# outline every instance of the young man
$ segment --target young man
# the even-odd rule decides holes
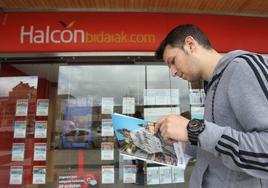
[[[169,115],[161,118],[156,124],[156,131],[160,131],[161,135],[167,140],[172,141],[185,141],[197,146],[197,161],[190,180],[190,188],[213,188],[217,187],[236,188],[253,188],[268,187],[268,64],[265,58],[257,54],[239,50],[228,53],[223,56],[213,49],[206,35],[195,25],[188,24],[179,26],[173,29],[162,42],[156,53],[156,57],[163,60],[169,67],[173,76],[177,76],[188,81],[206,80],[208,83],[205,89],[206,93],[204,122],[197,120],[190,120],[178,115]]]

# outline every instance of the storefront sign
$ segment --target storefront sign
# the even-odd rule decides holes
[[[211,40],[214,47],[221,52],[225,52],[234,49],[242,49],[256,51],[264,53],[268,52],[267,42],[268,38],[263,38],[268,32],[268,18],[230,16],[187,14],[142,13],[88,12],[19,12],[21,13],[12,12],[10,13],[4,13],[0,15],[0,41],[2,45],[0,47],[0,53],[15,52],[76,52],[109,51],[154,51],[165,36],[171,29],[180,24],[191,23],[196,24],[206,32]]]

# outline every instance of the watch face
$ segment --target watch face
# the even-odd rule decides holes
[[[197,119],[194,119],[190,121],[188,125],[188,130],[192,132],[200,131],[200,129],[204,129],[203,128],[202,124],[203,125],[202,121]]]

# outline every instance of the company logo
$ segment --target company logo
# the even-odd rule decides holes
[[[75,21],[73,21],[68,24],[62,21],[59,21],[59,24],[64,27],[63,28],[62,30],[56,29],[51,28],[51,26],[46,26],[45,29],[36,29],[33,25],[29,26],[31,27],[21,26],[20,38],[20,42],[21,44],[28,43],[33,44],[54,43],[54,44],[61,43],[77,43],[79,42],[84,43],[85,39],[85,31],[81,29],[77,29],[71,30],[70,29],[75,23]]]
[[[56,29],[48,25],[44,26],[46,27],[41,27],[37,28],[33,25],[27,26],[21,26],[20,33],[20,44],[47,44],[51,43],[54,44],[83,43],[155,43],[155,34],[127,34],[123,31],[115,33],[111,33],[102,31],[97,33],[85,31],[84,29],[75,29],[74,26],[77,21],[72,21],[68,23],[63,21],[59,21],[58,23],[63,29]]]

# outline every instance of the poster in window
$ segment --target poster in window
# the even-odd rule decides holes
[[[144,89],[144,105],[179,105],[180,103],[180,98],[179,89]]]
[[[123,183],[136,183],[136,172],[137,170],[136,165],[124,165],[123,168]]]
[[[91,130],[92,120],[92,98],[90,97],[78,97],[80,98],[76,98],[66,99],[64,102],[64,125],[62,126],[61,147],[64,148],[88,148],[91,146],[92,142],[92,134]]]
[[[35,123],[35,127],[34,138],[47,138],[47,121],[36,121]]]
[[[114,160],[114,143],[112,142],[102,142],[101,145],[101,160]]]
[[[34,166],[33,169],[33,176],[32,183],[35,184],[45,184],[46,182],[46,166]]]
[[[205,110],[203,106],[191,106],[191,119],[198,119],[203,120],[204,118],[204,110]]]
[[[27,116],[28,112],[28,99],[17,99],[16,104],[16,111],[15,115],[18,116]]]
[[[102,131],[101,133],[103,137],[108,136],[114,136],[114,131],[112,121],[111,119],[102,119],[101,129]]]
[[[49,99],[38,99],[37,101],[37,105],[36,116],[48,116],[48,115]]]
[[[102,184],[114,184],[114,166],[110,165],[106,165],[108,166],[102,166]]]
[[[133,97],[123,97],[123,103],[122,101],[123,110],[123,114],[134,114],[135,112],[135,98]]]
[[[159,167],[147,167],[147,185],[155,185],[160,183],[159,180]]]
[[[172,182],[175,183],[183,183],[184,181],[184,170],[178,167],[172,167]]]
[[[114,98],[112,97],[102,97],[101,108],[101,113],[104,114],[112,114],[114,110]]]
[[[9,184],[12,185],[20,185],[22,184],[23,170],[23,166],[11,166],[10,171],[10,175]]]
[[[25,138],[26,136],[26,121],[15,121],[14,128],[14,138]]]
[[[34,146],[34,161],[46,161],[46,153],[47,147],[46,143],[35,143]]]
[[[12,161],[23,161],[24,159],[25,144],[23,143],[13,143],[12,150]]]
[[[160,167],[159,168],[159,174],[160,184],[167,184],[172,183],[171,168],[172,167],[166,166],[162,166]]]

